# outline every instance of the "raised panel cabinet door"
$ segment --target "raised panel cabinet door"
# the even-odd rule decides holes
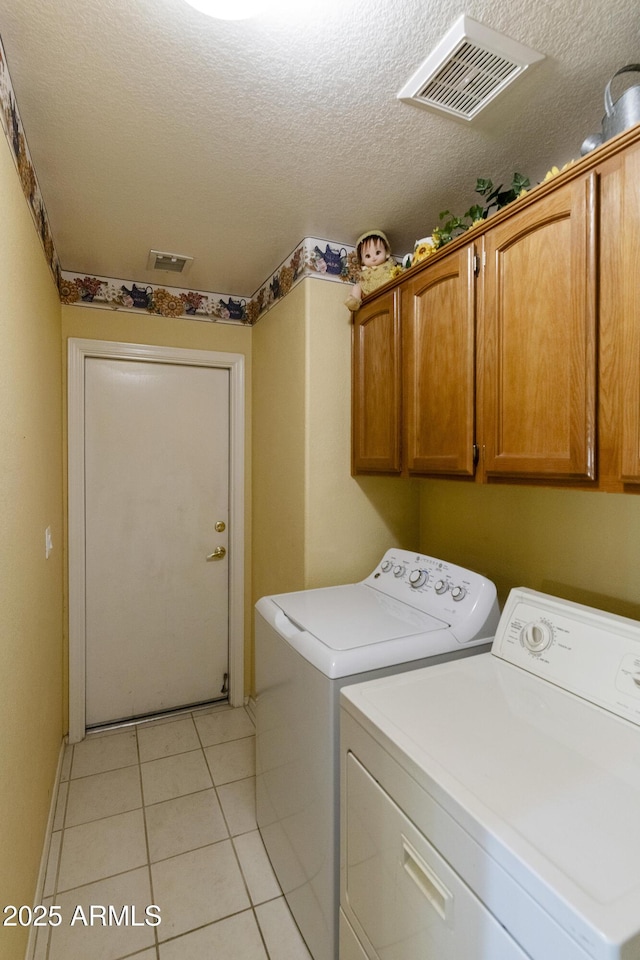
[[[624,160],[622,202],[617,211],[621,217],[618,221],[619,237],[616,246],[621,265],[620,290],[618,294],[620,307],[622,355],[622,380],[621,479],[625,482],[640,483],[640,146],[626,152]]]
[[[406,464],[410,473],[428,475],[474,476],[475,388],[475,302],[474,247],[470,245],[459,250],[420,273],[407,285],[404,315],[404,341],[405,399],[407,442]]]
[[[489,229],[485,237],[483,317],[484,331],[484,392],[482,435],[485,475],[575,481],[595,479],[596,321],[597,268],[596,263],[596,175],[592,174],[563,185],[516,215]]]
[[[401,471],[400,425],[401,421],[401,397],[399,296],[395,290],[384,294],[362,307],[354,317],[352,367],[352,473],[374,473],[397,474]]]

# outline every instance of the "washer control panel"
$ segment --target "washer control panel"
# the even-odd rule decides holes
[[[503,612],[492,648],[492,654],[510,662],[622,717],[640,725],[640,622],[523,588],[518,588],[511,591]]]
[[[424,555],[398,549],[387,551],[377,567],[363,582],[373,588],[439,619],[451,627],[459,642],[463,643],[476,638],[481,626],[485,638],[492,639],[499,619],[499,612],[495,585],[479,574],[451,563]]]

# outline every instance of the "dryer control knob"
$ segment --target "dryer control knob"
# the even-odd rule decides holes
[[[451,595],[454,601],[461,601],[466,595],[466,588],[463,586],[454,586],[451,591]]]
[[[541,622],[530,622],[523,628],[521,636],[524,645],[531,653],[540,653],[549,647],[553,639],[553,630],[547,623]]]
[[[436,582],[435,586],[435,590],[436,594],[441,595],[447,592],[448,587],[448,583],[444,580],[441,579]]]
[[[383,562],[381,566],[382,572],[386,573],[390,571],[391,570],[393,566],[393,562],[391,560],[387,560]]]
[[[394,576],[398,578],[402,577],[407,569],[402,565],[400,564],[394,568]]]
[[[416,589],[424,585],[428,579],[428,572],[423,569],[414,569],[409,576],[409,580],[411,587]]]

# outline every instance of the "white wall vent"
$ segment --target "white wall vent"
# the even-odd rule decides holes
[[[153,250],[150,250],[147,262],[147,269],[152,270],[178,273],[183,275],[187,273],[192,263],[194,258],[187,256]]]
[[[492,100],[532,64],[545,57],[541,54],[463,15],[455,23],[432,53],[397,95],[399,99],[419,106],[444,112],[462,119],[471,120]]]

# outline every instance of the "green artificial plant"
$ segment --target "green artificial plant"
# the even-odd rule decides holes
[[[487,219],[489,215],[507,205],[517,198],[530,187],[530,179],[516,172],[513,176],[511,186],[504,191],[502,184],[495,188],[492,180],[478,177],[474,191],[484,198],[484,204],[474,204],[461,216],[454,215],[448,210],[440,213],[441,226],[433,230],[433,238],[436,246],[441,247],[480,221]]]

